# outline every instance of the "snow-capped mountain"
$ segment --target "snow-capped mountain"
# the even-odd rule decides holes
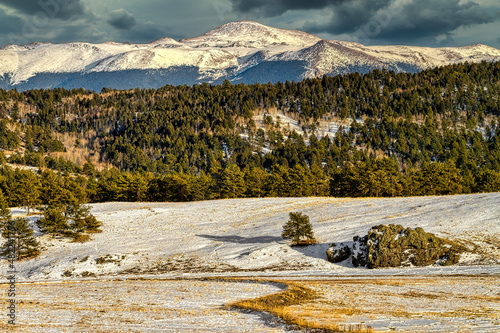
[[[22,46],[10,45],[0,48],[0,88],[9,89],[16,87],[20,90],[57,87],[99,90],[104,87],[123,89],[139,87],[154,88],[169,84],[219,83],[226,79],[236,83],[261,83],[297,80],[325,75],[334,75],[352,72],[367,72],[376,68],[414,72],[428,68],[466,61],[472,62],[500,60],[500,50],[484,45],[476,45],[453,48],[437,48],[402,46],[365,46],[357,43],[323,40],[316,36],[300,31],[279,29],[248,21],[240,21],[226,24],[199,37],[177,41],[168,37],[162,38],[146,44],[137,44],[108,42],[100,44],[80,43],[57,44],[37,43]]]
[[[241,21],[226,24],[214,30],[208,32],[202,36],[195,38],[181,40],[180,42],[184,43],[193,47],[238,47],[261,48],[265,48],[282,45],[300,46],[302,47],[309,46],[321,40],[319,37],[304,32],[293,30],[287,30],[269,27],[252,21]]]

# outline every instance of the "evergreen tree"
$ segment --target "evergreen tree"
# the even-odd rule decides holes
[[[15,170],[15,180],[14,187],[12,190],[12,196],[15,198],[16,202],[27,208],[27,214],[30,215],[30,209],[39,203],[40,189],[40,184],[39,179],[32,171],[28,170]]]
[[[329,180],[324,171],[322,167],[314,163],[311,167],[311,172],[313,192],[314,196],[326,196],[328,195],[329,185]]]
[[[11,218],[11,213],[5,196],[4,195],[2,190],[0,190],[0,232],[3,232],[7,225],[7,223]]]
[[[96,173],[97,175],[97,169],[96,171],[95,167],[92,162],[88,159],[87,159],[82,168],[82,172],[86,175],[90,177],[95,177]]]
[[[68,205],[66,211],[66,216],[70,221],[68,226],[73,232],[77,233],[88,232],[86,231],[95,232],[99,232],[99,228],[102,224],[95,217],[90,211],[90,206],[79,203]]]
[[[500,173],[493,170],[487,170],[481,170],[476,177],[476,185],[475,192],[496,192],[500,191]]]
[[[283,228],[282,235],[283,239],[292,239],[294,244],[310,244],[315,242],[313,230],[308,216],[299,212],[289,212],[289,219]]]
[[[52,207],[48,206],[44,211],[44,216],[37,221],[37,224],[42,231],[49,234],[56,234],[63,235],[67,233],[70,228],[68,220],[65,209],[61,207]]]
[[[24,218],[17,218],[8,222],[9,226],[2,231],[2,236],[8,240],[3,245],[1,249],[3,255],[8,256],[15,256],[19,260],[26,258],[30,258],[38,256],[40,253],[40,245],[34,236],[33,230],[29,227],[29,220]]]
[[[266,193],[265,188],[268,176],[267,172],[263,169],[259,167],[253,167],[250,169],[246,169],[244,176],[246,188],[246,197],[258,197],[256,198],[264,197]]]
[[[65,188],[64,186],[62,177],[58,175],[53,171],[47,170],[42,173],[41,178],[41,193],[40,198],[42,203],[54,207],[63,207],[69,203],[75,201],[75,199],[70,191]]]
[[[245,192],[246,188],[245,189],[244,175],[238,166],[234,164],[230,164],[223,170],[221,178],[221,190],[222,198],[235,198],[242,197]]]

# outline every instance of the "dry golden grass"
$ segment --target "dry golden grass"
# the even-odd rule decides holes
[[[388,319],[392,322],[407,323],[414,319],[426,318],[445,323],[473,321],[479,318],[499,326],[500,310],[498,288],[488,286],[498,285],[498,276],[464,276],[384,277],[348,277],[326,280],[310,280],[294,281],[247,278],[225,278],[217,277],[198,279],[147,278],[138,277],[124,281],[105,280],[20,282],[19,287],[25,294],[18,304],[19,313],[29,313],[39,320],[36,327],[58,328],[63,333],[67,327],[53,318],[60,316],[74,319],[74,326],[83,330],[94,326],[100,319],[114,326],[105,332],[115,332],[129,324],[141,324],[143,320],[163,321],[182,317],[191,320],[205,316],[228,315],[227,308],[267,312],[281,319],[289,325],[310,329],[315,332],[375,332],[368,326],[372,320]],[[250,281],[260,284],[269,283],[285,285],[288,289],[267,296],[235,302],[223,308],[203,308],[195,310],[178,306],[186,297],[201,300],[208,294],[227,294],[224,282],[248,283],[238,290],[254,289]],[[399,327],[404,332],[422,331],[414,326],[409,328]],[[469,331],[456,325],[445,331]],[[8,332],[8,326],[0,321],[0,332]],[[49,321],[36,316],[38,312],[48,314]],[[29,331],[35,326],[24,322],[24,331]],[[52,297],[54,290],[58,291],[63,297]],[[164,304],[164,298],[170,299],[173,303]],[[86,306],[90,300],[93,306]],[[355,325],[346,325],[347,321]],[[235,316],[240,314],[233,310]]]
[[[231,308],[267,312],[281,319],[287,324],[303,328],[319,330],[326,332],[357,332],[362,333],[367,332],[373,332],[373,329],[364,325],[343,325],[332,322],[325,323],[323,320],[325,315],[324,311],[318,311],[314,310],[310,307],[296,307],[297,305],[306,304],[319,299],[320,295],[311,289],[294,282],[287,282],[288,288],[282,292],[254,299],[240,301],[227,305]]]
[[[318,240],[314,239],[308,239],[306,240],[301,240],[298,242],[297,243],[293,243],[292,246],[297,246],[299,247],[304,246],[313,245],[318,243]]]
[[[90,240],[90,236],[87,234],[76,234],[71,236],[73,244],[74,243],[84,243]]]

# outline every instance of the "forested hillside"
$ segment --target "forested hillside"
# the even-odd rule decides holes
[[[367,75],[353,74],[277,84],[233,85],[226,81],[223,85],[167,86],[158,89],[123,91],[104,89],[100,94],[83,90],[36,90],[21,92],[0,90],[0,163],[0,188],[14,205],[26,204],[21,185],[29,181],[34,198],[32,204],[43,203],[48,181],[54,182],[69,195],[88,201],[178,201],[241,197],[284,196],[380,196],[441,195],[500,190],[500,62],[499,63],[459,64],[411,74],[375,70]],[[338,131],[322,137],[317,130],[327,122],[339,124]],[[277,115],[295,121],[297,131],[281,122]],[[11,164],[34,166],[38,173],[16,167]],[[46,169],[60,171],[55,174]]]

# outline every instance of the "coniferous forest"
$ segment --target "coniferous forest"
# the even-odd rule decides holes
[[[380,197],[456,194],[500,191],[500,63],[458,64],[411,74],[376,70],[368,74],[351,74],[275,84],[233,85],[227,81],[223,85],[167,86],[157,89],[121,91],[104,89],[99,93],[83,90],[34,90],[22,92],[0,90],[0,187],[9,205],[30,207],[57,202],[144,201],[183,201],[246,197],[293,196]],[[322,136],[316,133],[327,122],[340,124],[335,134]],[[294,120],[300,132],[281,122],[284,118]]]

